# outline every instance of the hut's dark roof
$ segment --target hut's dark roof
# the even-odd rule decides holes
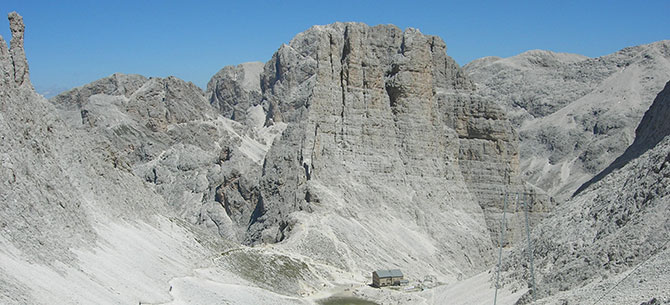
[[[403,275],[400,269],[391,269],[389,270],[376,270],[375,272],[379,278],[398,277],[402,277]]]

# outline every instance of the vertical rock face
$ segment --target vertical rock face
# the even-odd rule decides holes
[[[8,16],[12,37],[10,43],[10,48],[8,49],[5,40],[0,37],[0,73],[2,73],[3,83],[9,86],[20,86],[25,85],[32,88],[29,78],[28,64],[26,58],[23,46],[24,31],[25,27],[23,23],[23,19],[17,12],[11,12]]]
[[[11,85],[15,85],[14,76],[14,71],[13,62],[6,42],[0,35],[0,76],[2,80],[2,85],[8,87],[9,87],[11,81]]]
[[[10,24],[10,29],[12,34],[12,38],[10,42],[10,48],[9,52],[13,63],[14,79],[16,85],[20,86],[25,84],[28,86],[33,87],[30,83],[28,65],[23,45],[25,27],[23,23],[23,18],[17,12],[11,12],[8,17]]]
[[[298,35],[287,45],[283,45],[265,66],[261,79],[266,125],[281,122],[289,125],[266,156],[261,179],[261,198],[252,217],[246,241],[251,243],[284,241],[291,234],[286,244],[315,257],[348,257],[363,264],[380,263],[397,264],[405,257],[417,257],[443,274],[467,273],[489,262],[492,246],[489,233],[497,230],[496,216],[502,204],[501,195],[506,189],[525,189],[517,179],[518,159],[515,133],[499,108],[478,96],[458,65],[446,55],[446,46],[440,38],[423,34],[413,29],[403,31],[393,26],[369,26],[357,23],[338,23],[326,26],[316,26]],[[453,266],[439,266],[434,257],[448,257]],[[333,234],[324,239],[309,227]],[[396,254],[383,253],[389,248],[398,249]],[[371,260],[369,253],[379,254],[380,258]],[[410,236],[421,236],[416,240],[406,240]],[[351,233],[355,226],[362,233]]]

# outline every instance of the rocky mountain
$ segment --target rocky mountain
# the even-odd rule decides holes
[[[459,273],[467,274],[471,268],[490,261],[491,242],[482,237],[498,230],[497,218],[500,211],[503,190],[526,188],[517,177],[516,135],[502,111],[491,102],[477,95],[471,83],[452,59],[445,55],[446,47],[441,39],[411,29],[404,31],[392,26],[369,26],[353,23],[338,23],[327,26],[316,26],[298,35],[287,45],[283,45],[266,65],[261,76],[262,105],[266,115],[266,125],[283,122],[288,126],[267,153],[260,180],[261,200],[252,218],[247,243],[280,242],[294,251],[351,269],[369,269],[380,264],[396,264],[401,261],[421,261],[422,268],[412,267],[418,273],[439,271],[453,276]],[[538,213],[544,210],[539,202],[535,207]],[[456,262],[448,267],[443,264],[444,260]],[[384,249],[395,248],[397,253],[390,254]],[[395,237],[385,237],[390,229]]]
[[[28,66],[22,47],[24,25],[20,16],[13,12],[9,17],[13,37],[9,51],[4,40],[0,39],[0,66],[2,71],[0,82],[0,240],[0,304],[67,303],[136,303],[142,296],[165,297],[164,283],[175,275],[197,266],[200,246],[196,245],[187,231],[179,226],[170,227],[169,212],[162,197],[145,186],[139,178],[115,164],[116,157],[108,142],[68,128],[57,115],[55,108],[33,90],[29,79]],[[163,228],[166,235],[153,234],[154,228]],[[159,268],[164,269],[163,273],[150,273]],[[125,237],[115,234],[116,229],[122,231]],[[163,254],[164,248],[171,248],[171,253]],[[131,241],[139,244],[129,246],[126,242]],[[164,258],[177,260],[165,263]]]
[[[668,162],[667,89],[656,100],[638,128],[634,144],[605,171],[578,179],[594,179],[576,196],[557,207],[544,191],[526,183],[521,173],[527,169],[524,152],[536,148],[538,159],[548,153],[532,143],[526,124],[560,124],[560,113],[578,108],[574,98],[594,107],[603,107],[590,90],[619,79],[642,95],[657,82],[628,76],[630,71],[663,73],[638,57],[635,48],[612,57],[611,62],[631,63],[614,69],[607,60],[535,51],[514,60],[486,58],[467,67],[481,85],[486,73],[477,76],[474,70],[498,69],[501,87],[514,72],[544,79],[564,99],[531,99],[508,119],[509,98],[490,87],[479,90],[468,74],[451,59],[441,38],[389,25],[369,26],[357,22],[314,26],[280,47],[269,62],[225,67],[212,77],[205,91],[176,77],[156,78],[118,73],[46,100],[31,87],[23,44],[24,27],[20,15],[12,13],[9,18],[13,36],[9,49],[0,38],[0,245],[0,304],[78,304],[316,304],[329,295],[346,293],[379,302],[395,304],[488,303],[493,291],[489,271],[494,261],[505,192],[528,194],[541,297],[547,302],[592,300],[605,286],[631,278],[645,287],[634,291],[629,282],[612,301],[639,302],[670,297],[658,291],[666,281],[668,253],[662,242],[668,240],[667,177]],[[512,204],[507,211],[505,282],[498,303],[505,304],[528,300],[525,265],[523,209]],[[420,293],[368,287],[372,269],[400,268]],[[663,42],[642,47],[654,64],[664,61]],[[571,83],[571,74],[582,90],[564,90],[565,83],[551,83],[557,77]],[[521,152],[515,124],[521,124]],[[520,70],[505,72],[510,61]],[[599,132],[605,126],[594,113]],[[614,137],[619,127],[603,134]]]
[[[651,44],[627,48],[612,54],[596,58],[545,51],[531,51],[509,58],[489,57],[473,61],[464,67],[468,74],[478,85],[481,93],[500,102],[519,131],[520,141],[519,146],[522,176],[528,181],[546,191],[560,202],[566,200],[583,184],[605,168],[631,144],[634,138],[634,130],[655,96],[670,78],[670,41],[661,41]]]
[[[29,80],[28,65],[22,48],[23,28],[22,17],[13,12],[9,16],[13,36],[10,49],[0,37],[0,193],[0,304],[82,304],[203,303],[202,299],[231,303],[298,304],[306,302],[285,295],[293,295],[325,282],[314,277],[314,269],[285,255],[251,249],[240,249],[238,244],[191,223],[178,196],[186,197],[182,189],[162,189],[142,175],[147,169],[139,166],[143,160],[151,158],[160,178],[179,180],[193,173],[186,166],[211,160],[195,154],[185,160],[174,158],[189,156],[190,152],[180,155],[179,149],[198,152],[196,142],[170,143],[173,138],[187,139],[189,132],[175,127],[187,120],[205,120],[211,107],[197,87],[175,79],[147,79],[143,77],[116,75],[71,92],[72,99],[60,95],[59,109],[35,92]],[[268,283],[253,276],[261,271],[266,276],[280,281]],[[196,176],[189,179],[196,190],[200,182]],[[179,102],[189,102],[179,111],[174,111]],[[178,166],[184,171],[162,173]],[[126,145],[139,143],[136,149]],[[172,139],[167,129],[175,131]],[[194,289],[199,295],[189,295]],[[206,284],[217,283],[216,288]]]
[[[639,304],[655,299],[658,305],[670,303],[670,291],[668,287],[670,259],[670,207],[670,126],[666,119],[670,114],[670,82],[668,82],[647,111],[637,129],[635,140],[621,157],[614,162],[575,197],[556,208],[552,215],[538,225],[532,237],[534,248],[538,297],[546,297],[542,304],[580,304],[598,302],[614,304]],[[507,259],[508,277],[522,280],[524,287],[529,276],[525,263],[527,255],[524,250],[518,250]],[[530,300],[529,294],[523,300]]]
[[[269,63],[227,67],[213,77],[207,92],[174,77],[160,78],[116,74],[46,100],[33,91],[21,45],[23,25],[18,14],[9,15],[14,35],[11,49],[2,49],[2,176],[2,278],[2,303],[123,303],[183,301],[193,290],[230,300],[259,300],[263,303],[310,303],[297,297],[314,293],[339,281],[366,283],[369,271],[381,267],[403,267],[409,278],[451,281],[482,271],[492,262],[493,246],[491,236],[502,191],[527,188],[517,177],[516,134],[499,108],[477,95],[459,67],[446,54],[446,46],[439,38],[390,26],[373,27],[352,23],[313,27],[280,48]]]
[[[130,169],[145,181],[153,184],[157,190],[178,213],[181,217],[194,224],[203,224],[213,229],[221,235],[235,241],[242,240],[257,197],[257,183],[260,164],[274,136],[281,132],[281,125],[266,128],[259,126],[259,130],[266,138],[259,136],[257,130],[219,116],[217,112],[204,97],[204,93],[196,86],[173,77],[148,79],[137,75],[115,74],[84,86],[61,94],[51,100],[71,127],[84,130],[107,139],[113,144],[122,164]]]
[[[71,126],[110,140],[124,165],[153,186],[178,213],[191,223],[206,225],[228,239],[250,245],[277,243],[283,249],[350,272],[377,268],[381,264],[401,266],[418,274],[434,274],[446,280],[477,272],[492,261],[492,237],[497,235],[503,191],[531,189],[518,179],[517,135],[498,106],[474,93],[473,86],[453,60],[446,55],[446,47],[440,39],[411,29],[404,32],[395,27],[341,23],[313,27],[282,46],[267,64],[249,63],[221,69],[211,80],[205,93],[179,79],[147,79],[140,76],[116,74],[51,99]],[[549,201],[539,194],[532,217],[539,218],[548,210]],[[520,236],[520,224],[509,227],[510,236]]]

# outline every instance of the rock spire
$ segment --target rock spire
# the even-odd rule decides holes
[[[0,36],[0,73],[2,73],[2,79],[3,83],[14,86],[21,86],[25,85],[32,88],[29,77],[29,70],[24,48],[23,41],[25,29],[22,16],[15,12],[8,13],[8,17],[12,36],[9,50],[4,39]]]

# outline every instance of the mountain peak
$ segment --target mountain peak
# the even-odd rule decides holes
[[[25,27],[22,16],[15,12],[8,13],[8,17],[10,24],[10,28],[12,35],[9,52],[13,63],[14,73],[14,80],[17,86],[26,85],[32,87],[29,78],[29,70],[23,43],[24,37]]]
[[[29,77],[28,65],[24,49],[23,42],[25,28],[22,17],[17,12],[10,12],[8,16],[12,36],[9,49],[8,49],[5,41],[0,35],[0,71],[3,83],[13,86],[20,86],[25,85],[32,88]]]

